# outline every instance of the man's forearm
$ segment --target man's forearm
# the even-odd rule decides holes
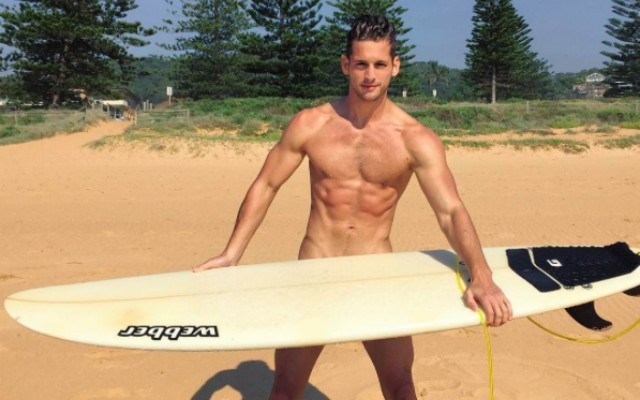
[[[469,214],[464,206],[461,205],[455,209],[445,218],[441,219],[441,227],[450,244],[456,252],[468,267],[472,279],[481,279],[491,277],[491,271],[484,257],[478,235]]]
[[[233,232],[223,253],[232,260],[233,264],[237,264],[253,236],[264,219],[268,209],[275,196],[277,191],[267,185],[255,182],[248,191],[242,203],[237,216]]]

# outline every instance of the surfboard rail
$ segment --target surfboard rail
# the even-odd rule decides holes
[[[19,323],[33,330],[54,337],[94,345],[153,350],[208,351],[293,347],[397,337],[472,326],[480,323],[478,316],[465,306],[456,282],[457,256],[451,249],[429,251],[380,254],[282,262],[217,269],[195,274],[190,271],[80,283],[28,290],[10,295],[4,302],[6,311]],[[640,267],[625,275],[571,288],[541,292],[508,267],[507,248],[485,248],[484,252],[493,271],[493,278],[511,301],[516,318],[579,305],[640,286]],[[469,279],[463,266],[462,279]]]

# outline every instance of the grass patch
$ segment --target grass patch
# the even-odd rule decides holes
[[[4,115],[0,119],[0,145],[16,144],[51,137],[59,133],[70,133],[82,131],[87,124],[93,123],[101,119],[106,118],[101,111],[89,110],[85,113],[82,111],[71,111],[59,110],[57,111],[30,111]]]
[[[468,133],[470,135],[487,135],[503,133],[509,130],[502,123],[496,122],[484,122],[486,123],[481,123],[469,130]]]
[[[598,142],[598,144],[608,149],[628,149],[636,147],[640,147],[640,135],[633,136],[620,138],[609,139]]]
[[[569,129],[576,128],[584,124],[583,122],[574,116],[564,116],[556,118],[551,120],[549,126],[553,129]]]
[[[555,134],[552,130],[548,129],[533,129],[535,130],[527,131],[521,131],[517,133],[524,134],[530,134],[543,137],[554,136]]]
[[[586,133],[595,133],[593,134],[602,133],[614,133],[618,131],[619,130],[615,127],[608,124],[603,124],[590,128],[588,128],[583,131]]]
[[[489,149],[493,147],[495,143],[484,141],[460,140],[456,140],[446,139],[442,141],[446,149],[453,148],[457,148],[478,149]]]
[[[581,126],[597,126],[598,133],[610,133],[615,131],[613,125],[621,124],[634,129],[640,129],[640,118],[635,112],[635,103],[615,101],[539,101],[505,103],[494,105],[475,103],[442,104],[413,99],[394,99],[398,105],[419,121],[442,137],[448,147],[489,148],[495,145],[504,145],[522,149],[527,148],[535,150],[555,149],[568,153],[581,153],[589,149],[589,142],[557,139],[553,129],[562,129],[566,135],[582,133]],[[245,142],[268,143],[277,141],[291,119],[301,110],[321,104],[332,99],[256,98],[233,98],[225,99],[175,102],[170,110],[146,114],[140,112],[137,126],[129,129],[119,143],[135,143],[144,147],[152,146],[155,151],[174,151],[177,141],[182,141],[181,149],[206,148],[214,143],[227,142]],[[514,134],[536,136],[526,140],[507,140],[507,136],[489,141],[472,139],[486,135]],[[110,143],[109,139],[91,144],[96,148],[105,148]]]
[[[245,136],[259,136],[266,132],[265,126],[266,124],[262,120],[251,118],[253,119],[248,119],[243,122],[241,127],[238,134]]]
[[[568,154],[579,154],[588,151],[590,148],[589,144],[585,142],[575,140],[563,139],[526,139],[522,140],[507,140],[500,143],[514,148],[518,150],[529,149],[536,151],[537,150],[545,150],[556,149]]]
[[[640,130],[640,119],[633,119],[635,120],[626,121],[620,124],[621,127],[627,129],[631,129]]]

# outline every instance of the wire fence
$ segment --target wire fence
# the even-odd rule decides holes
[[[448,108],[459,108],[474,107],[501,112],[508,112],[524,114],[529,114],[543,112],[595,112],[615,109],[630,112],[640,113],[640,100],[626,101],[601,101],[565,100],[555,100],[553,101],[528,101],[513,103],[499,103],[495,104],[483,103],[462,102],[456,103],[447,103],[436,107],[440,106]]]
[[[149,123],[174,122],[180,122],[189,123],[191,122],[192,114],[191,110],[187,109],[178,109],[176,110],[157,110],[137,111],[133,112],[133,117],[134,125],[141,123]]]
[[[104,111],[100,109],[85,108],[77,110],[9,110],[0,108],[0,145],[12,144],[49,137],[61,132],[77,132],[83,130],[87,124],[105,117]]]
[[[76,130],[82,128],[87,121],[87,114],[94,111],[85,107],[79,110],[65,110],[51,111],[37,110],[19,111],[15,110],[11,111],[0,111],[0,125],[24,125],[45,124],[54,121],[58,124],[62,124],[71,126]]]

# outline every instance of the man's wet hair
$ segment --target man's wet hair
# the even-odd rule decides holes
[[[347,56],[350,57],[352,53],[353,40],[362,41],[372,40],[375,41],[388,40],[390,45],[391,57],[395,58],[397,54],[396,31],[395,27],[391,24],[385,16],[381,15],[359,15],[353,22],[350,30],[347,36]]]

